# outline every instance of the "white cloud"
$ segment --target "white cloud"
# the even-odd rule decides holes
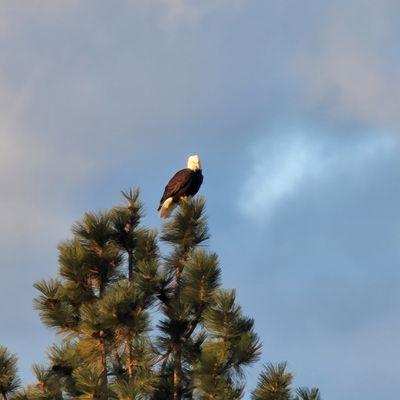
[[[245,183],[243,193],[241,193],[239,206],[244,214],[251,217],[260,222],[268,221],[285,201],[291,198],[311,185],[329,182],[331,178],[343,173],[347,176],[361,176],[366,165],[381,157],[385,157],[392,154],[398,147],[398,140],[392,135],[362,135],[349,139],[344,136],[340,138],[326,137],[309,134],[302,132],[297,132],[283,135],[274,135],[257,143],[252,149],[252,155],[253,161],[249,177]]]

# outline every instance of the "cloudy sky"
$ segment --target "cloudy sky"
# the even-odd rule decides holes
[[[103,209],[121,201],[119,190],[140,184],[150,226],[161,227],[155,211],[163,186],[172,173],[184,166],[188,154],[201,154],[206,179],[201,191],[206,198],[212,236],[209,246],[221,256],[224,287],[235,287],[246,313],[253,316],[264,345],[262,362],[287,360],[298,385],[320,386],[324,398],[341,400],[395,398],[400,370],[400,217],[400,112],[399,2],[394,0],[307,0],[120,0],[115,2],[86,0],[0,0],[0,271],[0,343],[19,354],[21,375],[26,383],[32,378],[30,365],[41,360],[54,335],[42,326],[32,306],[34,280],[54,276],[57,269],[56,243],[68,237],[71,224],[85,211]],[[259,367],[248,372],[249,389],[254,387]]]

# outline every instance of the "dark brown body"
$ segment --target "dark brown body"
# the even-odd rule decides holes
[[[201,170],[193,170],[186,168],[177,172],[170,180],[166,186],[162,197],[160,201],[160,205],[158,209],[159,210],[166,199],[171,197],[174,203],[178,203],[182,197],[193,196],[198,192],[200,188],[203,181],[203,176]]]

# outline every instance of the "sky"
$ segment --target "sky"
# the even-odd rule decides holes
[[[1,318],[0,343],[19,355],[20,373],[25,383],[32,379],[31,363],[43,361],[54,334],[42,325],[32,306],[34,281],[57,275],[57,243],[70,236],[70,227],[85,211],[105,209],[121,202],[120,190],[139,184],[146,211],[145,223],[158,229],[162,226],[155,209],[168,178],[185,165],[188,154],[201,155],[205,178],[201,193],[206,198],[211,238],[208,246],[220,256],[224,287],[234,288],[246,314],[255,318],[255,327],[264,345],[261,361],[248,372],[248,389],[254,388],[262,363],[287,360],[297,386],[319,386],[324,400],[395,398],[400,370],[400,216],[400,85],[399,26],[400,2],[392,0],[322,0],[145,0],[94,1],[90,0],[0,0],[0,312]]]

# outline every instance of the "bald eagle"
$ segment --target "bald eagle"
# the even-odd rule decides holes
[[[203,178],[200,159],[197,155],[193,155],[188,158],[187,166],[188,167],[177,172],[170,180],[166,186],[158,208],[159,214],[161,218],[165,218],[169,217],[174,208],[175,208],[181,199],[187,199],[195,195],[198,191],[203,181]]]

